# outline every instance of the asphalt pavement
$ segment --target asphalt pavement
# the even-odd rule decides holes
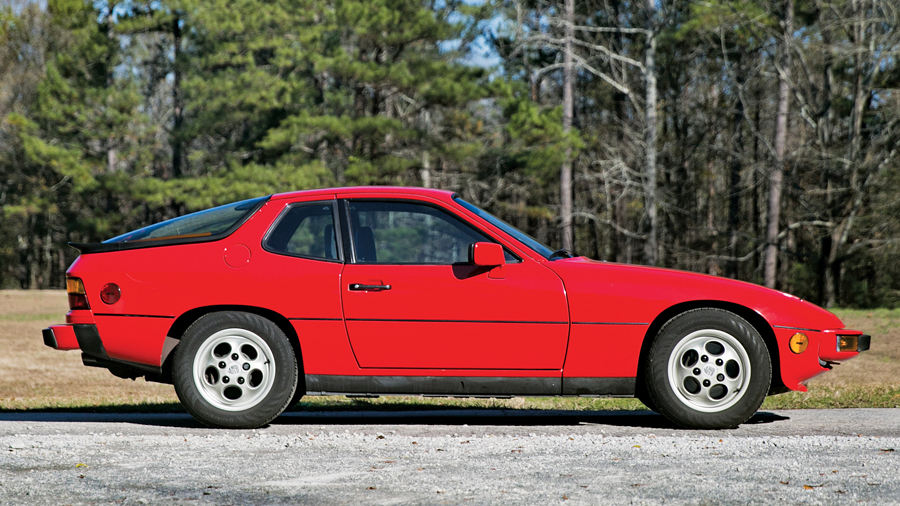
[[[267,428],[249,431],[209,429],[180,414],[0,413],[0,504],[575,504],[900,504],[900,409],[800,410],[760,412],[748,423],[734,430],[696,431],[678,429],[653,412],[575,412],[571,411],[454,409],[418,411],[339,411],[284,414]]]

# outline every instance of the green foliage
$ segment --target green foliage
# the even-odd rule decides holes
[[[261,165],[253,163],[242,165],[235,162],[226,168],[200,177],[163,180],[156,178],[147,178],[134,185],[132,190],[137,198],[154,207],[165,207],[174,204],[182,205],[187,211],[194,211],[273,193],[292,191],[297,188],[310,188],[330,185],[330,174],[316,161],[303,166],[289,164]]]
[[[574,127],[566,134],[562,126],[562,74],[564,26],[559,2],[358,0],[175,0],[99,3],[86,0],[49,0],[0,11],[0,286],[61,287],[65,268],[75,255],[64,243],[98,241],[187,212],[270,193],[334,185],[370,184],[427,185],[457,191],[541,240],[559,246],[559,169],[568,155],[574,174],[575,244],[578,253],[607,260],[642,263],[648,227],[646,164],[651,148],[656,155],[661,264],[759,281],[778,83],[773,61],[780,52],[782,4],[755,0],[717,0],[668,5],[648,15],[646,3],[576,2]],[[790,114],[791,133],[783,210],[779,286],[818,303],[826,303],[825,273],[835,274],[834,303],[859,307],[900,304],[898,164],[900,69],[892,55],[900,51],[896,12],[886,0],[871,1],[862,11],[849,2],[796,0]],[[646,146],[647,26],[655,26],[658,146]],[[487,69],[465,63],[474,39],[498,56],[498,66]],[[841,242],[830,257],[826,239]]]

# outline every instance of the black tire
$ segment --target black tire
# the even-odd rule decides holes
[[[257,428],[268,424],[285,410],[294,397],[298,381],[298,369],[296,356],[285,334],[272,322],[258,315],[242,312],[218,312],[203,316],[188,328],[175,352],[173,363],[173,378],[177,396],[187,411],[199,421],[207,426],[223,428]]]
[[[637,390],[635,393],[635,397],[649,409],[655,412],[660,412],[656,406],[650,397],[649,393],[646,388],[642,385],[638,385]]]
[[[288,404],[285,410],[289,411],[294,409],[301,399],[306,395],[305,384],[302,380],[299,380],[294,394]],[[302,377],[302,374],[298,374],[298,377]]]
[[[738,315],[721,309],[703,308],[689,311],[673,318],[663,326],[652,344],[647,357],[644,382],[654,409],[679,426],[692,429],[713,429],[734,428],[750,419],[760,407],[769,389],[771,381],[771,362],[769,352],[763,339],[754,327]]]

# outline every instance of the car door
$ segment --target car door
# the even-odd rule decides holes
[[[563,286],[557,275],[542,265],[530,259],[517,257],[506,250],[507,264],[493,269],[471,265],[468,256],[471,243],[496,241],[435,202],[410,199],[356,199],[343,201],[343,219],[349,229],[351,256],[343,271],[341,289],[346,326],[353,351],[361,368],[552,370],[562,369],[568,337],[568,312]]]

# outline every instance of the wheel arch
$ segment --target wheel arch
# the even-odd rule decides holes
[[[694,300],[680,303],[672,306],[661,312],[650,324],[644,337],[639,357],[636,388],[638,392],[645,391],[644,379],[646,358],[654,339],[664,325],[673,318],[690,310],[705,308],[722,309],[736,314],[744,319],[758,331],[767,346],[772,363],[773,373],[768,395],[782,393],[788,390],[782,382],[779,351],[774,331],[771,326],[760,314],[748,307],[731,302],[715,300]]]
[[[299,337],[295,329],[288,319],[279,313],[261,307],[241,305],[213,305],[195,308],[185,312],[176,319],[170,328],[167,336],[180,341],[187,329],[196,321],[202,317],[212,313],[221,312],[239,311],[258,315],[272,322],[284,333],[291,345],[297,359],[298,371],[298,388],[305,392],[305,377]],[[169,364],[174,354],[170,352],[164,362]]]

